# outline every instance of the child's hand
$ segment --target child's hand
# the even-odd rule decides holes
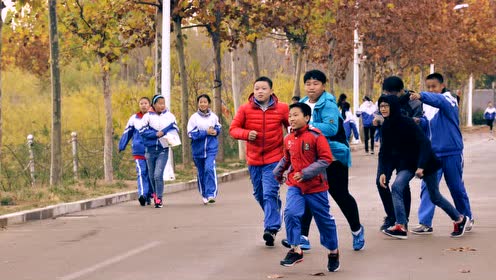
[[[163,136],[164,135],[163,131],[158,131],[156,134],[157,137],[159,138]]]
[[[421,97],[422,96],[418,93],[411,93],[410,96],[410,100],[419,100]]]
[[[381,174],[379,180],[381,187],[386,188],[387,188],[386,181],[386,176],[385,174]]]
[[[298,172],[293,175],[293,179],[297,181],[298,182],[302,182],[303,180],[303,174],[302,174],[299,172]]]
[[[251,130],[249,133],[248,138],[249,141],[251,141],[255,140],[257,136],[257,132],[255,130]]]
[[[424,174],[423,171],[425,170],[421,168],[418,168],[415,173],[415,176],[420,179],[423,178]]]

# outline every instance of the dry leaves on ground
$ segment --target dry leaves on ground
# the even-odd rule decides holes
[[[477,251],[475,248],[465,247],[457,247],[455,248],[449,248],[444,250],[447,251],[451,251],[462,252]]]
[[[321,272],[319,272],[310,274],[312,276],[325,276],[325,273]]]

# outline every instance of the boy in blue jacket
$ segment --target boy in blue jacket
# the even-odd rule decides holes
[[[153,191],[150,187],[147,165],[145,155],[145,147],[142,139],[139,133],[140,123],[143,116],[148,112],[150,105],[150,100],[146,97],[142,97],[139,102],[140,111],[131,116],[121,137],[119,143],[119,152],[124,150],[131,139],[133,139],[132,146],[132,153],[135,160],[137,174],[138,200],[141,206],[145,206],[145,203],[150,204],[150,200],[153,195]]]
[[[420,124],[431,141],[433,151],[440,160],[442,164],[442,168],[438,171],[438,181],[440,181],[443,174],[457,210],[465,216],[469,217],[470,221],[467,226],[466,231],[470,231],[474,221],[471,210],[469,198],[463,180],[463,141],[461,132],[459,126],[459,112],[457,99],[454,97],[445,89],[443,76],[438,73],[434,73],[427,76],[426,81],[426,85],[428,92],[413,93],[409,96],[413,100],[419,100],[423,102],[424,106],[424,117]],[[418,210],[419,226],[410,231],[415,234],[429,234],[433,233],[432,222],[435,206],[431,201],[424,182],[422,182],[421,191],[421,202]]]

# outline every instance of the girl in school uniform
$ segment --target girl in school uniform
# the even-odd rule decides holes
[[[163,95],[156,95],[152,98],[151,109],[142,117],[142,126],[139,131],[145,146],[145,155],[147,162],[151,184],[155,194],[154,201],[156,208],[163,208],[164,181],[163,176],[164,170],[168,159],[169,145],[167,144],[166,135],[173,132],[177,133],[179,130],[177,126],[175,116],[167,109]]]
[[[198,111],[193,114],[190,118],[187,125],[188,135],[191,140],[192,156],[198,172],[198,188],[204,204],[210,203],[214,203],[217,195],[218,188],[215,164],[215,160],[218,150],[218,142],[217,137],[219,136],[221,126],[217,115],[210,110],[211,98],[207,95],[202,93],[197,99]]]

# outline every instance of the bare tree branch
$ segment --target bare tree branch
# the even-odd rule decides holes
[[[158,2],[160,2],[159,4],[155,3],[153,3],[145,1],[134,1],[134,3],[139,4],[149,5],[154,6],[158,8],[160,8],[162,5],[161,1]]]
[[[204,24],[200,24],[196,25],[184,26],[180,29],[186,29],[198,27],[208,27],[208,25]]]
[[[80,0],[76,0],[76,2],[79,8],[79,12],[80,16],[83,21],[87,26],[93,33],[94,34],[98,34],[98,32],[91,27],[91,26],[86,20],[83,13],[84,10],[79,1]]]

